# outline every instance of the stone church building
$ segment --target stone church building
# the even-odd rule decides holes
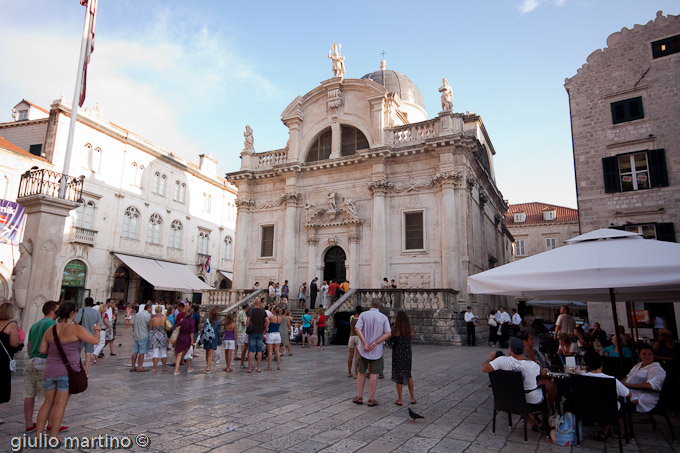
[[[445,79],[442,88],[442,111],[429,120],[419,88],[407,76],[390,69],[381,61],[381,69],[358,78],[344,78],[344,57],[334,54],[334,76],[307,93],[294,99],[282,113],[282,121],[289,129],[289,140],[282,149],[254,153],[252,129],[246,128],[241,170],[227,174],[227,180],[238,188],[234,288],[249,288],[256,281],[265,286],[268,281],[289,282],[293,299],[299,285],[316,277],[322,280],[349,280],[352,288],[379,288],[384,277],[395,279],[398,288],[443,288],[457,290],[459,305],[471,301],[466,292],[467,276],[510,261],[512,237],[501,221],[508,208],[495,184],[493,158],[495,151],[480,116],[453,112],[450,87]],[[490,296],[472,296],[487,305]],[[342,57],[341,66],[335,64]]]

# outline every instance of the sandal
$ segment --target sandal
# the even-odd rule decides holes
[[[396,405],[401,406],[404,404],[398,400],[395,402]]]
[[[595,439],[602,442],[606,442],[609,437],[610,437],[610,433],[605,434],[600,431],[596,433]]]
[[[367,406],[371,407],[379,405],[377,404],[379,403],[375,400],[369,400]]]
[[[356,397],[351,401],[355,404],[362,405],[363,403],[363,399],[358,397]]]

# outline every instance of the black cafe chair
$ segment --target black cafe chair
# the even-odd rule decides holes
[[[625,404],[619,409],[615,379],[578,375],[570,375],[571,394],[569,400],[571,409],[576,419],[577,439],[577,445],[580,445],[581,433],[580,422],[586,422],[610,425],[618,429],[619,425],[619,419],[623,421],[626,443],[629,443],[628,430],[625,414]],[[619,432],[618,440],[619,444],[619,452],[623,451],[622,439]]]
[[[494,401],[492,432],[495,433],[497,411],[503,411],[508,413],[508,425],[512,429],[512,414],[521,415],[524,419],[524,441],[528,443],[527,428],[527,424],[530,413],[542,411],[542,426],[544,433],[546,432],[547,420],[549,413],[546,393],[544,385],[537,385],[541,390],[543,398],[541,402],[537,404],[531,404],[527,403],[525,395],[536,389],[526,390],[524,388],[522,373],[516,371],[499,370],[489,373],[489,375]]]
[[[633,359],[624,357],[623,360],[623,370],[621,370],[620,362],[618,357],[613,357],[609,356],[607,357],[602,357],[603,365],[602,369],[602,373],[612,376],[622,381],[628,374],[633,367]]]
[[[669,415],[669,411],[668,404],[672,397],[672,381],[667,374],[667,376],[663,385],[661,391],[651,390],[641,390],[647,392],[658,393],[660,397],[658,403],[651,411],[647,412],[652,425],[653,430],[657,432],[657,424],[654,418],[655,415],[664,417],[667,423],[672,441],[675,442],[676,438]],[[633,418],[632,416],[635,412],[634,405],[631,404],[631,409],[629,413],[629,421],[631,433],[631,437],[634,437],[633,422]]]

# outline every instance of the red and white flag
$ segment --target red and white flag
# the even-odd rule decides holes
[[[85,6],[88,10],[89,14],[89,28],[87,34],[87,44],[85,57],[83,66],[83,70],[79,101],[79,106],[82,107],[84,103],[86,94],[86,85],[87,67],[89,63],[91,54],[94,50],[94,41],[96,18],[97,0],[80,0],[81,5]]]

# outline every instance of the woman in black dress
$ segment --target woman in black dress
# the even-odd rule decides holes
[[[402,393],[403,385],[407,385],[410,396],[410,404],[415,404],[414,387],[413,380],[411,375],[412,359],[411,343],[413,338],[413,329],[409,319],[405,311],[401,310],[397,312],[397,314],[392,330],[391,340],[393,344],[392,361],[392,379],[396,384],[398,399],[395,404],[402,406]]]
[[[11,372],[9,367],[9,363],[13,358],[14,355],[19,349],[20,342],[18,334],[18,326],[16,321],[12,320],[14,316],[14,309],[12,304],[8,302],[0,305],[0,341],[3,345],[0,348],[0,404],[5,403],[10,401],[11,391]],[[0,424],[6,423],[4,418],[0,418]]]

